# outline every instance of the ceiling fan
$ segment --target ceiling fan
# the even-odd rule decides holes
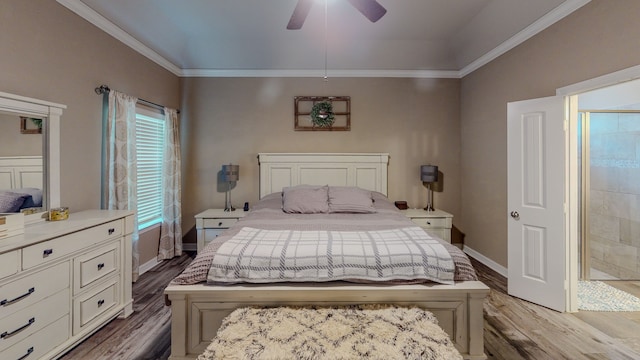
[[[388,11],[375,0],[348,0],[350,4],[354,7],[372,22],[376,22]],[[290,20],[287,26],[287,29],[292,30],[296,30],[301,29],[310,10],[315,0],[298,0],[296,7],[295,7]]]

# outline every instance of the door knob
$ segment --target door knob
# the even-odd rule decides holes
[[[513,211],[510,213],[511,217],[512,217],[517,220],[519,219],[519,213],[517,211]]]

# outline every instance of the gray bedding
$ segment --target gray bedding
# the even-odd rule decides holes
[[[374,193],[376,213],[362,214],[341,213],[337,214],[288,214],[282,211],[282,198],[280,192],[265,197],[243,218],[226,231],[211,242],[201,251],[184,272],[172,281],[173,284],[194,284],[206,281],[214,258],[222,245],[229,241],[244,228],[249,228],[273,231],[283,231],[292,230],[303,231],[352,232],[356,231],[371,232],[415,227],[414,223],[397,210],[391,202],[382,194]],[[438,239],[438,245],[446,249],[455,264],[453,280],[457,281],[472,280],[477,280],[476,274],[467,257],[461,250],[443,241]],[[417,283],[431,280],[423,277],[414,277],[400,276],[393,282],[410,283]],[[365,279],[352,279],[347,276],[338,280],[344,280],[367,283],[372,281]],[[236,278],[233,282],[238,282]]]

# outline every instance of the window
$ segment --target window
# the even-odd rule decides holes
[[[162,114],[152,112],[138,107],[136,115],[136,145],[137,167],[137,204],[138,230],[142,229],[161,222],[162,220],[163,197],[162,186],[162,174],[165,122]]]

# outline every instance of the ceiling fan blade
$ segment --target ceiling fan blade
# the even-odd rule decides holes
[[[384,7],[375,0],[348,0],[351,4],[353,6],[372,22],[378,21],[387,11]]]
[[[292,30],[296,30],[301,29],[310,10],[313,4],[314,0],[299,0],[295,7],[289,22],[286,29]]]

